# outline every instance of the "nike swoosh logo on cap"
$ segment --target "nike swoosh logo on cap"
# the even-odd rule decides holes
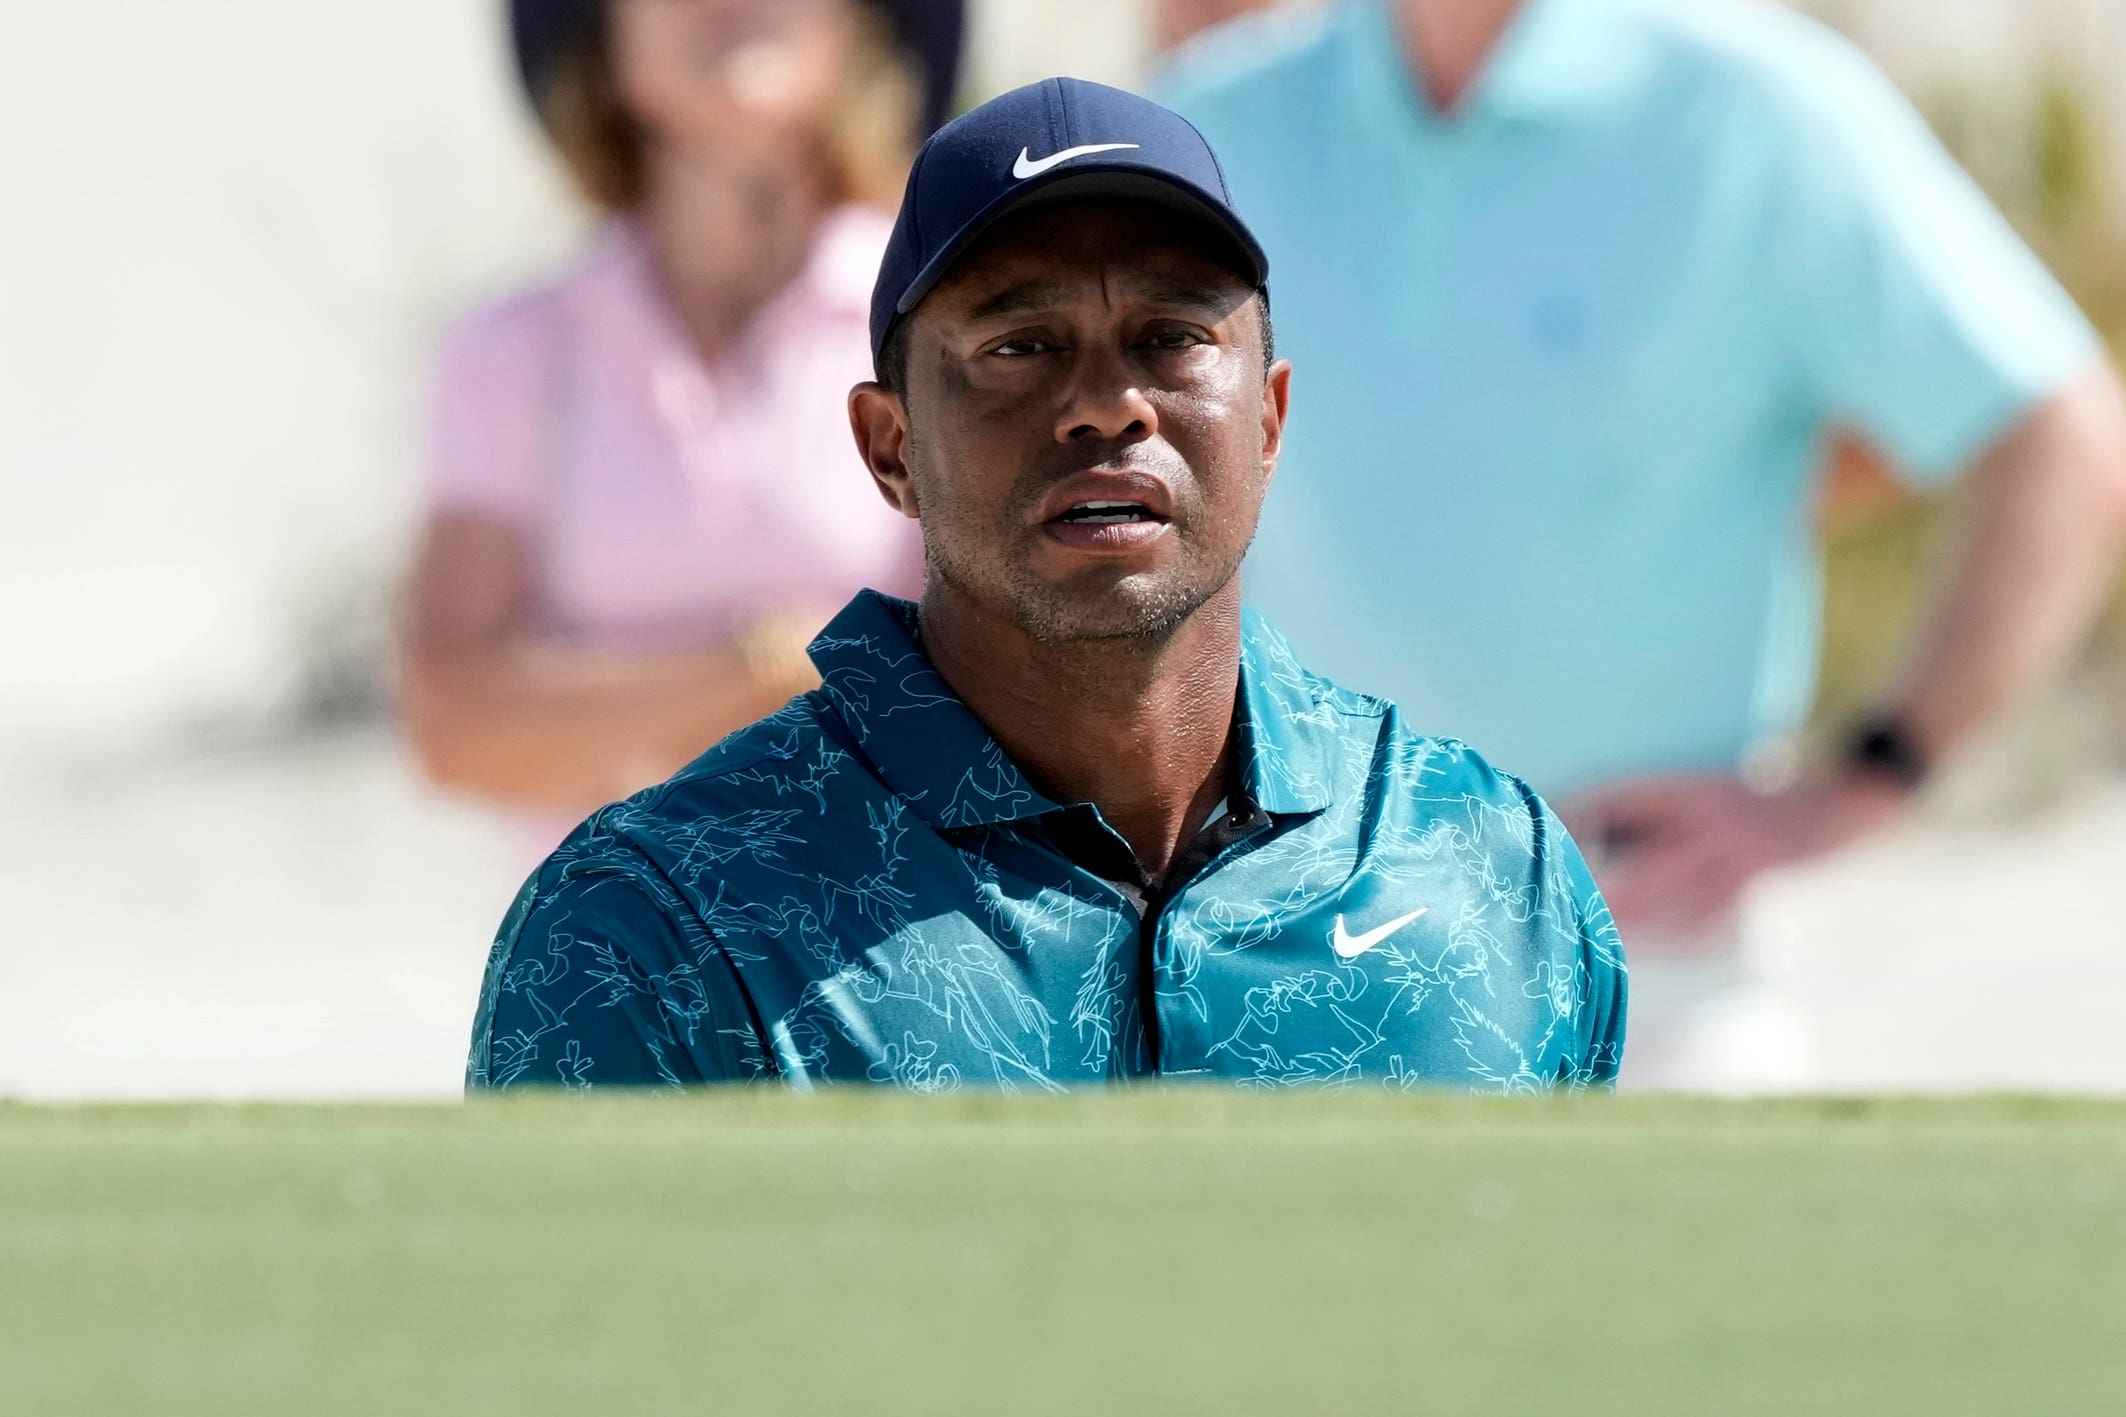
[[[1332,936],[1332,948],[1339,957],[1346,960],[1354,959],[1366,952],[1398,930],[1428,913],[1428,908],[1421,908],[1364,934],[1353,936],[1347,933],[1343,915],[1336,916]]]
[[[1073,147],[1039,160],[1032,159],[1029,148],[1023,148],[1013,167],[1013,176],[1021,181],[1039,175],[1064,162],[1094,153],[1137,148],[1141,146],[1133,143],[1108,143]]]

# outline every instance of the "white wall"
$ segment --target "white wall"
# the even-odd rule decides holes
[[[9,197],[0,230],[0,620],[0,739],[121,735],[273,693],[308,603],[337,580],[374,574],[392,552],[407,500],[403,433],[426,339],[444,307],[542,258],[567,238],[566,209],[533,153],[507,91],[491,8],[458,0],[370,0],[360,7],[262,0],[187,0],[179,5],[73,0],[15,9],[0,54],[0,130]]]

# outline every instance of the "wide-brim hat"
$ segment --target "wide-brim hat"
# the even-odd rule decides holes
[[[904,52],[916,63],[921,75],[924,98],[917,140],[936,130],[950,114],[957,87],[965,34],[965,0],[862,0],[884,14]],[[509,0],[511,34],[519,75],[527,95],[536,97],[551,65],[575,34],[597,17],[608,0]]]

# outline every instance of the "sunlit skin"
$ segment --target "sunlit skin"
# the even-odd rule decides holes
[[[989,232],[909,316],[906,390],[865,383],[852,392],[849,411],[859,448],[886,500],[922,525],[929,568],[919,621],[924,648],[941,674],[1035,784],[1061,802],[1090,801],[1131,844],[1148,876],[1157,880],[1222,795],[1238,683],[1240,568],[1277,463],[1289,394],[1290,366],[1266,363],[1256,291],[1212,236],[1150,204],[1100,202],[1047,207],[1021,213]],[[1092,500],[1141,506],[1143,519],[1104,527],[1073,525],[1063,514]]]

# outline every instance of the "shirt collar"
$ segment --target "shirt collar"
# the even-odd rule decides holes
[[[1345,41],[1353,46],[1352,65],[1366,101],[1404,111],[1418,128],[1454,130],[1489,119],[1536,123],[1567,118],[1621,91],[1641,63],[1633,27],[1604,0],[1525,0],[1475,84],[1452,115],[1435,111],[1407,61],[1392,0],[1350,0],[1352,10]]]
[[[822,676],[822,691],[888,785],[923,819],[941,830],[1006,822],[1058,810],[1060,806],[1037,792],[935,670],[916,642],[916,605],[866,589],[858,594],[812,643],[808,652]]]
[[[933,828],[952,829],[1004,823],[1058,811],[1062,806],[1037,791],[931,665],[916,641],[916,605],[866,589],[847,605],[810,645],[810,655],[822,678],[822,692],[888,786]],[[1301,668],[1286,641],[1250,610],[1243,615],[1238,754],[1246,796],[1270,814],[1319,812],[1331,801],[1330,749],[1338,724],[1320,683]]]
[[[1262,809],[1274,815],[1319,812],[1331,804],[1335,746],[1342,741],[1341,714],[1327,702],[1328,685],[1303,669],[1286,639],[1251,609],[1242,612],[1241,710],[1237,726],[1245,792]]]

